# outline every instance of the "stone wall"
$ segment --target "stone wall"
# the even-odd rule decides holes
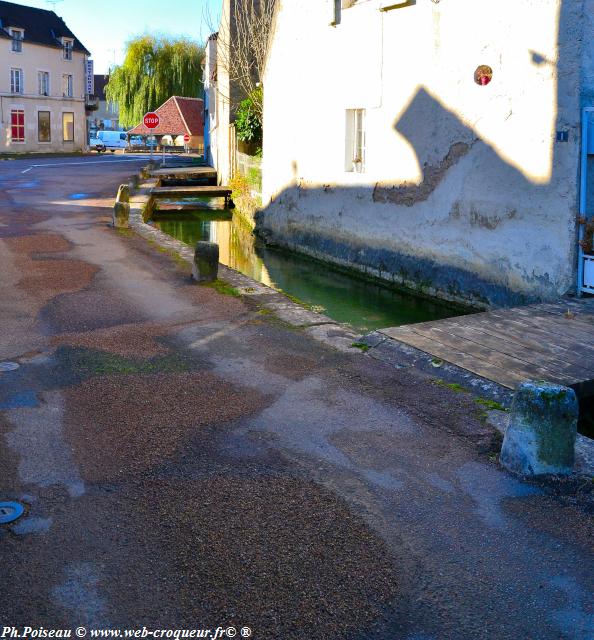
[[[265,77],[263,189],[264,208],[258,217],[259,232],[273,242],[443,297],[483,307],[557,297],[575,286],[580,110],[581,95],[594,87],[593,22],[584,19],[584,0],[518,0],[513,3],[478,3],[473,0],[425,1],[384,12],[380,0],[368,0],[343,11],[340,25],[330,26],[327,2],[284,0],[280,6]],[[347,109],[365,109],[365,171],[357,174],[345,161]],[[486,87],[474,83],[474,72],[479,65],[490,65],[494,78]],[[567,140],[557,141],[557,131],[567,133]],[[306,73],[305,82],[294,80]]]

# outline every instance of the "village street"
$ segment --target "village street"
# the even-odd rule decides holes
[[[193,284],[186,267],[130,232],[115,232],[109,225],[115,192],[147,159],[91,156],[86,158],[0,161],[0,361],[18,362],[18,369],[0,373],[0,501],[18,500],[26,513],[12,525],[0,525],[0,627],[82,628],[90,638],[95,629],[237,629],[237,637],[274,640],[352,639],[411,640],[589,640],[593,639],[592,524],[572,487],[525,484],[500,469],[495,457],[499,445],[472,396],[441,387],[415,369],[396,369],[354,349],[352,354],[333,350],[258,308],[257,302]]]

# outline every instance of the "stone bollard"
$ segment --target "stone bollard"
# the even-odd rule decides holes
[[[211,282],[217,279],[218,271],[219,248],[218,244],[206,241],[197,241],[195,248],[194,261],[192,271],[192,277],[199,282]]]
[[[128,203],[130,200],[130,188],[128,184],[120,184],[116,198],[116,202],[124,202]]]
[[[571,473],[574,462],[576,433],[579,409],[576,394],[571,388],[551,383],[527,381],[521,384],[516,391],[512,402],[510,422],[504,437],[500,458],[502,465],[511,471],[526,476],[531,476],[548,474],[567,475]]]
[[[131,191],[137,188],[139,183],[139,177],[137,174],[133,174],[130,179],[128,183],[128,184],[130,191]]]
[[[118,190],[113,210],[112,223],[114,228],[129,228],[129,215],[130,209],[129,200],[130,192],[128,184],[121,184]]]
[[[114,228],[129,228],[129,222],[130,204],[126,202],[116,202],[113,209],[112,222]]]

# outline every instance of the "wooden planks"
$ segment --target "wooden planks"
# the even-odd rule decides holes
[[[493,311],[381,330],[386,335],[509,388],[515,388],[520,381],[528,379],[542,379],[570,386],[577,386],[594,379],[594,300],[572,300],[507,309],[497,309]]]
[[[180,186],[156,187],[151,190],[152,196],[171,197],[195,197],[199,196],[208,197],[223,197],[227,198],[231,196],[232,191],[229,187],[213,186],[203,186]]]
[[[179,177],[195,176],[200,177],[216,177],[217,171],[211,167],[188,166],[184,167],[173,167],[157,169],[152,171],[150,176],[157,177],[162,177],[166,176]]]

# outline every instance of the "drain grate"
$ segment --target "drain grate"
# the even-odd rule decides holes
[[[14,370],[18,369],[20,365],[18,363],[9,361],[4,361],[6,362],[0,362],[0,373]]]
[[[17,502],[0,502],[0,524],[6,524],[12,522],[17,519],[23,514],[24,510],[23,506]]]

